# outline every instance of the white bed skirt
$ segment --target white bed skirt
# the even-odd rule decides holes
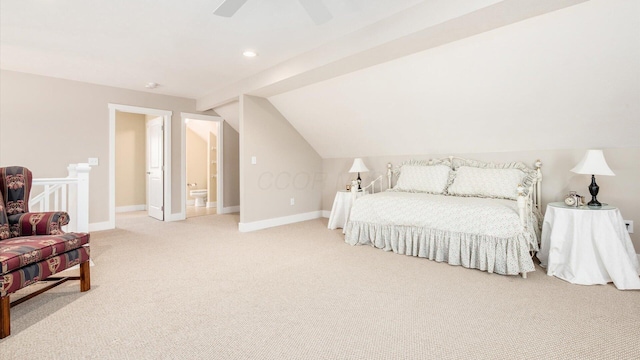
[[[446,263],[505,275],[515,275],[535,271],[535,267],[529,252],[529,240],[526,233],[519,234],[512,238],[499,238],[487,236],[446,231],[427,228],[398,225],[383,225],[354,221],[350,221],[346,226],[345,242],[352,245],[369,245],[399,254],[415,256]]]

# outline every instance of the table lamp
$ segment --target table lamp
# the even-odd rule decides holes
[[[352,166],[350,170],[349,169],[349,173],[358,173],[357,181],[358,183],[358,191],[362,190],[361,189],[361,181],[360,172],[368,172],[369,170],[366,166],[361,158],[355,158]]]
[[[587,151],[583,158],[571,171],[578,174],[591,174],[592,176],[591,183],[588,188],[590,193],[592,196],[592,200],[586,205],[591,206],[599,207],[603,205],[597,200],[597,195],[599,191],[599,187],[596,183],[595,179],[595,175],[599,175],[616,176],[608,166],[603,155],[603,150],[587,150]]]

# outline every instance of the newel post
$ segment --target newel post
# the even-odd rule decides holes
[[[77,207],[78,203],[77,196],[78,189],[77,188],[77,181],[72,184],[68,184],[67,187],[68,200],[67,203],[67,213],[69,214],[70,220],[69,224],[67,226],[67,231],[72,231],[72,232],[77,230],[77,215],[78,211]],[[71,164],[67,167],[68,173],[67,178],[72,179],[77,179],[77,164]]]
[[[78,182],[77,183],[77,196],[76,231],[81,232],[89,232],[89,174],[91,167],[86,163],[77,163],[76,169]]]

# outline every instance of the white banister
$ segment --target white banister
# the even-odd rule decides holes
[[[64,178],[43,178],[33,179],[32,186],[32,190],[42,186],[43,190],[37,195],[32,197],[29,202],[29,208],[42,212],[51,211],[66,211],[70,217],[70,221],[64,230],[67,231],[88,232],[89,226],[89,173],[91,169],[87,163],[69,164],[68,171],[68,177]],[[51,200],[53,200],[53,208],[51,205]]]

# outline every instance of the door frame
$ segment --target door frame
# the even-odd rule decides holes
[[[190,119],[195,120],[214,121],[218,123],[218,135],[216,141],[217,181],[216,214],[223,214],[224,193],[223,152],[223,137],[224,119],[219,116],[206,115],[182,112],[181,113],[181,185],[181,208],[180,219],[186,219],[186,193],[187,189],[186,182],[186,124],[185,120]]]
[[[171,199],[171,123],[172,111],[133,106],[108,103],[109,115],[109,157],[108,161],[109,165],[109,228],[115,228],[115,142],[116,112],[124,112],[162,117],[164,129],[164,142],[163,147],[164,157],[163,161],[164,169],[163,178],[164,196],[163,215],[164,221],[170,221]]]

